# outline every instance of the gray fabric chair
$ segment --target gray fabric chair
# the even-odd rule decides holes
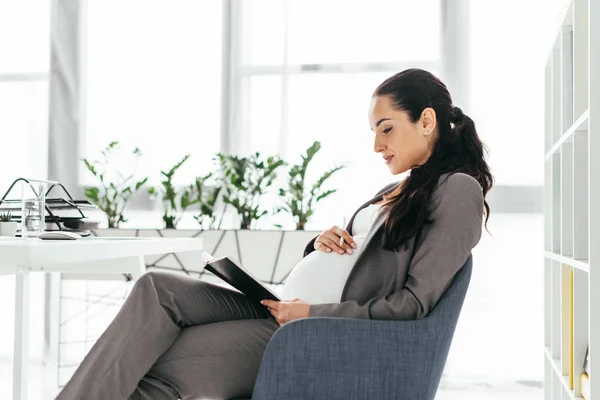
[[[273,335],[264,354],[252,399],[259,400],[326,399],[330,400],[373,399],[434,400],[447,358],[451,342],[469,284],[472,271],[472,257],[469,258],[462,269],[458,272],[450,286],[431,313],[425,319],[410,321],[391,321],[338,318],[305,318],[286,324]]]

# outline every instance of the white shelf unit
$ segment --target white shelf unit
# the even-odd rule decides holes
[[[544,357],[544,400],[582,399],[580,382],[586,350],[589,345],[590,363],[590,398],[600,399],[600,368],[596,378],[592,369],[594,360],[600,360],[600,0],[572,0],[567,7],[545,69],[545,150],[544,223]]]

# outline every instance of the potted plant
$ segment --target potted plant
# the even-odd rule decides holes
[[[260,279],[269,282],[279,283],[283,281],[291,269],[302,257],[306,243],[322,231],[267,229],[250,229],[253,224],[269,212],[264,205],[264,198],[273,186],[278,173],[286,163],[278,157],[264,157],[257,153],[244,157],[218,154],[214,158],[217,170],[196,178],[194,183],[178,191],[173,182],[174,175],[190,156],[185,157],[168,171],[162,171],[162,190],[151,188],[150,193],[160,196],[166,206],[163,218],[165,225],[175,228],[183,210],[198,206],[195,218],[199,223],[199,229],[128,229],[115,232],[96,230],[95,234],[100,236],[115,235],[122,237],[197,237],[203,239],[206,251],[217,257],[229,255],[237,259]],[[152,267],[180,271],[195,276],[201,274],[203,268],[196,253],[183,253],[176,256],[160,255],[146,257],[146,264]],[[343,167],[337,167],[326,173],[312,186],[305,191],[298,191],[307,205],[311,197],[310,207],[301,207],[304,221],[310,217],[315,203],[335,192],[322,189],[329,177]],[[320,148],[320,144],[313,144],[303,158],[303,163],[295,168],[290,175],[290,182],[297,186],[305,182],[304,178],[308,165]],[[235,209],[240,219],[239,224],[240,229],[221,229],[221,223],[228,205]],[[287,190],[283,189],[272,193],[277,197]],[[211,275],[204,274],[202,279],[210,279]]]
[[[175,229],[185,210],[194,203],[192,196],[194,185],[190,185],[186,187],[178,193],[173,182],[173,178],[176,173],[191,156],[187,154],[168,171],[161,171],[162,178],[161,183],[163,188],[157,189],[151,186],[148,191],[150,194],[161,198],[163,205],[163,214],[162,218],[166,229]]]
[[[17,230],[17,222],[12,222],[12,215],[10,211],[0,212],[0,236],[7,237],[15,237]]]
[[[237,212],[240,218],[240,230],[250,229],[253,221],[257,221],[269,212],[261,207],[260,201],[272,185],[276,177],[277,170],[287,164],[277,156],[270,156],[265,159],[261,157],[260,153],[256,152],[249,157],[242,157],[218,153],[217,158],[220,162],[223,187],[223,202],[232,206]]]
[[[198,214],[193,217],[198,222],[201,227],[208,225],[208,229],[219,229],[227,206],[226,203],[224,211],[222,209],[220,223],[216,225],[217,216],[215,211],[217,202],[223,186],[218,186],[213,180],[213,173],[210,173],[202,177],[197,177],[194,183],[194,196],[193,203],[198,205]]]
[[[324,173],[310,186],[306,181],[306,173],[310,163],[321,148],[320,142],[315,141],[307,150],[305,155],[302,155],[302,163],[290,167],[289,174],[288,187],[284,189],[279,189],[279,194],[285,204],[276,211],[286,211],[292,216],[296,224],[296,230],[304,230],[309,218],[313,215],[316,204],[337,191],[334,189],[325,190],[323,187],[326,181],[338,171],[345,167],[343,166],[337,166]]]
[[[132,173],[126,176],[119,171],[109,171],[111,159],[119,148],[117,141],[113,141],[101,151],[102,156],[102,160],[91,161],[87,159],[83,159],[88,171],[99,180],[100,184],[98,187],[91,187],[84,190],[85,196],[94,204],[107,215],[108,223],[108,228],[118,228],[121,222],[126,222],[123,213],[130,198],[134,194],[147,182],[148,177],[137,181],[134,179],[135,173],[135,166]],[[132,152],[136,166],[141,154],[140,150],[136,147]]]

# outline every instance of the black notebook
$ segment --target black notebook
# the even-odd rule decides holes
[[[205,269],[223,280],[244,294],[253,301],[259,302],[264,299],[280,301],[279,296],[267,286],[255,277],[238,263],[229,257],[214,258],[210,254],[203,252],[203,261],[205,265]]]

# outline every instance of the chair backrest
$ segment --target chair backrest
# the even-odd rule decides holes
[[[431,329],[435,329],[435,337],[437,341],[436,352],[433,366],[431,372],[428,388],[429,392],[424,399],[434,399],[440,382],[456,327],[469,285],[473,269],[472,256],[469,257],[463,267],[458,271],[450,285],[437,304],[427,317],[422,320],[414,322],[425,324]]]

